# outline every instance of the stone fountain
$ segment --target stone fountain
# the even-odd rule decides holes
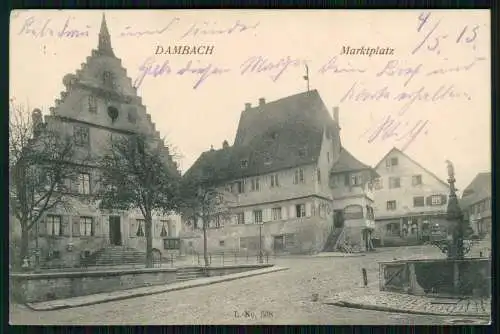
[[[449,223],[448,237],[444,240],[439,241],[433,244],[438,247],[446,254],[446,258],[408,260],[385,262],[380,263],[379,272],[380,290],[420,295],[451,297],[458,297],[477,296],[486,297],[491,295],[491,258],[479,258],[465,257],[470,249],[470,243],[464,244],[471,231],[470,227],[465,219],[457,199],[453,164],[447,160],[449,191],[449,197],[447,211],[447,219]]]

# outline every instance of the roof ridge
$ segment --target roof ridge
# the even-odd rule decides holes
[[[393,148],[389,150],[375,166],[374,168],[377,169],[382,162],[383,161],[384,161],[391,152],[396,151],[407,158],[408,159],[426,172],[428,173],[438,181],[447,186],[448,188],[448,183],[444,181],[433,172],[431,171],[427,168],[422,165],[414,159],[409,156],[409,155],[398,148],[397,147],[393,147]]]

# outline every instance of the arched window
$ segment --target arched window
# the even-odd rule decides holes
[[[349,205],[344,208],[344,218],[345,220],[352,219],[359,219],[363,218],[363,207],[360,205]]]
[[[111,119],[113,123],[118,117],[119,115],[119,112],[117,108],[112,106],[109,106],[108,109],[108,115]]]

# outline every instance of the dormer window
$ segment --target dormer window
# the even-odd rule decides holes
[[[272,163],[272,158],[269,156],[265,156],[264,159],[264,164],[267,165],[271,165]]]
[[[246,160],[241,160],[240,163],[241,168],[247,168],[248,166],[248,160],[244,159]]]
[[[299,155],[299,157],[305,157],[307,152],[306,148],[301,148],[298,153]]]
[[[277,132],[272,132],[271,135],[270,135],[273,140],[275,140],[279,137],[278,136]]]

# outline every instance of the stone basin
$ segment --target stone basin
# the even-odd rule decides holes
[[[385,291],[405,293],[416,295],[426,295],[438,297],[465,297],[469,296],[480,297],[487,297],[491,296],[491,259],[487,258],[468,258],[460,260],[437,259],[401,260],[379,263],[379,274],[380,290]]]

